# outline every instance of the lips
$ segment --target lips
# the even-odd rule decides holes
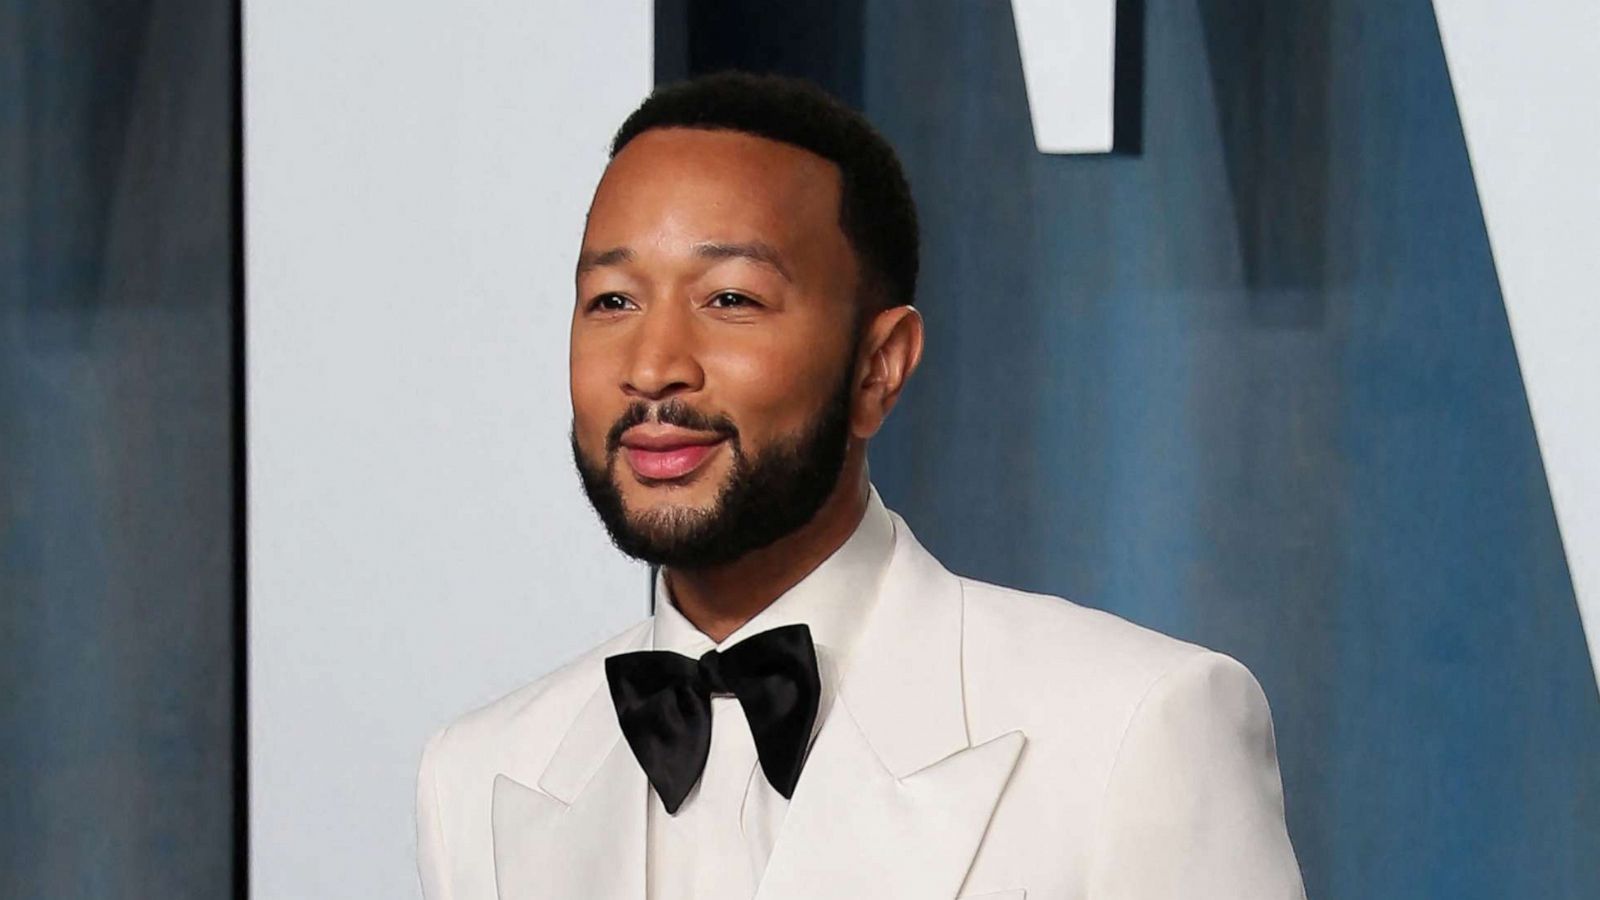
[[[647,478],[664,480],[680,478],[696,470],[702,463],[720,445],[720,441],[712,444],[700,444],[686,445],[666,450],[653,450],[640,447],[624,447],[624,453],[630,466],[639,474]]]
[[[701,435],[687,432],[665,433],[636,432],[625,436],[622,442],[622,452],[630,467],[640,476],[654,480],[670,480],[682,478],[697,470],[726,439],[716,435]]]

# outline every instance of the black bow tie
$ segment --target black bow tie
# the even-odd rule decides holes
[[[712,693],[732,693],[743,707],[766,779],[784,798],[791,798],[803,764],[820,697],[820,684],[814,647],[808,626],[797,623],[757,634],[722,652],[710,650],[698,660],[671,651],[637,651],[606,658],[606,674],[621,728],[636,757],[669,813],[675,813],[700,776],[710,752]]]

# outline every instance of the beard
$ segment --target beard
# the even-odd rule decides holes
[[[658,423],[724,435],[734,460],[710,508],[674,507],[631,514],[615,481],[622,432],[649,419],[649,405],[634,403],[607,433],[604,467],[593,466],[579,449],[574,425],[570,438],[574,460],[586,494],[617,548],[626,555],[654,565],[691,570],[730,563],[799,529],[811,520],[836,488],[847,452],[853,367],[848,365],[822,411],[798,431],[751,455],[744,451],[737,427],[725,416],[703,416],[676,399],[656,407]]]

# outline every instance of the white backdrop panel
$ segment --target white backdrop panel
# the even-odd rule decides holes
[[[1592,0],[1534,0],[1515,4],[1498,0],[1435,0],[1435,9],[1511,329],[1569,567],[1592,657],[1600,670],[1600,465],[1595,464],[1600,440],[1600,206],[1600,4]]]
[[[646,614],[646,574],[613,551],[581,494],[569,454],[566,352],[573,263],[587,200],[603,164],[608,136],[653,82],[650,0],[531,4],[507,0],[443,3],[350,0],[338,3],[245,3],[251,884],[259,900],[415,896],[412,778],[423,739],[452,716],[512,689]]]
[[[1116,0],[1011,0],[1036,147],[1040,152],[1065,154],[1110,152],[1114,145],[1114,91]]]

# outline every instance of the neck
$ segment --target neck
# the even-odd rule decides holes
[[[696,569],[670,568],[663,571],[673,602],[687,620],[718,644],[804,578],[848,540],[865,514],[869,493],[865,464],[846,465],[837,485],[813,518],[800,528],[769,545],[723,565]]]

